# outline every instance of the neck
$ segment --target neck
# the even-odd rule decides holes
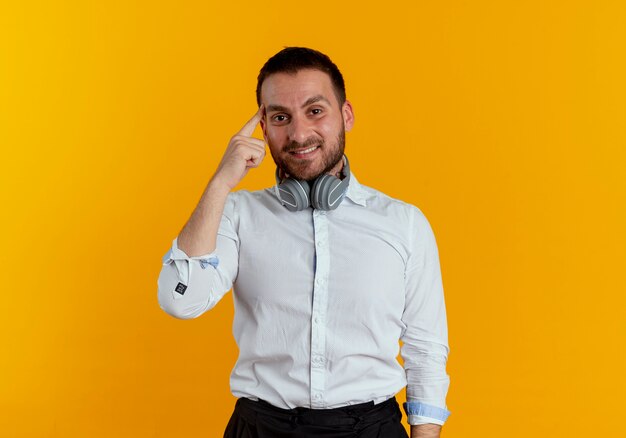
[[[344,162],[344,158],[342,156],[342,159],[338,162],[336,166],[333,167],[327,174],[332,175],[340,179],[342,179],[341,174],[345,164]]]

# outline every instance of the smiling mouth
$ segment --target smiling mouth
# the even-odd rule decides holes
[[[305,156],[313,152],[319,148],[319,146],[313,146],[311,147],[306,149],[295,151],[291,151],[290,154],[297,156]]]

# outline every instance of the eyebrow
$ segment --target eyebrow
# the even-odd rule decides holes
[[[328,99],[321,95],[316,95],[306,100],[304,104],[300,108],[304,108],[314,103],[322,101],[327,103],[329,105],[331,104]],[[267,106],[267,111],[287,111],[289,110],[285,107],[280,105],[273,104],[271,104]]]

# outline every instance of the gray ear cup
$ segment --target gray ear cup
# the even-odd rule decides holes
[[[290,211],[299,211],[309,207],[310,205],[309,195],[310,191],[310,187],[307,181],[302,181],[288,178],[282,183],[277,186],[277,193],[282,204]],[[278,168],[275,175],[278,182]]]
[[[326,210],[333,210],[337,208],[341,202],[348,188],[350,180],[350,168],[347,156],[343,155],[344,165],[342,172],[345,178],[339,179],[334,176],[326,174],[319,176],[313,184],[311,191],[311,204],[315,209]]]
[[[277,167],[275,175],[277,184],[275,188],[277,196],[282,204],[290,211],[301,211],[311,206],[316,209],[323,210],[332,210],[338,207],[346,192],[349,185],[350,177],[350,172],[349,163],[347,158],[344,154],[344,167],[342,173],[345,175],[343,180],[327,174],[320,175],[314,182],[312,188],[306,181],[287,178],[281,183],[279,176],[279,170]]]
[[[323,210],[327,210],[325,201],[324,197],[328,191],[328,187],[332,182],[330,181],[331,175],[320,175],[315,181],[312,186],[311,199],[311,204],[313,208]]]
[[[337,208],[342,200],[348,185],[349,176],[347,176],[342,180],[330,175],[322,175],[317,179],[313,185],[311,193],[311,204],[316,209],[329,211]]]

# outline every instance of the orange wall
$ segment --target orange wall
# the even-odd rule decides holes
[[[355,2],[143,2],[113,1],[3,2],[0,8],[0,200],[2,208],[0,265],[4,299],[0,311],[0,435],[10,437],[220,437],[234,404],[227,381],[237,353],[231,333],[232,301],[230,294],[215,309],[193,321],[179,321],[162,312],[155,297],[161,258],[195,206],[228,141],[255,111],[256,74],[265,60],[286,45],[306,45],[326,52],[342,68],[357,119],[346,148],[359,181],[419,206],[430,220],[438,240],[448,311],[451,348],[448,437],[526,437],[623,436],[626,432],[621,413],[626,390],[624,342],[626,331],[626,120],[625,5],[619,1],[484,1],[359,3]],[[261,168],[250,172],[240,188],[259,189],[274,183],[270,154]]]

